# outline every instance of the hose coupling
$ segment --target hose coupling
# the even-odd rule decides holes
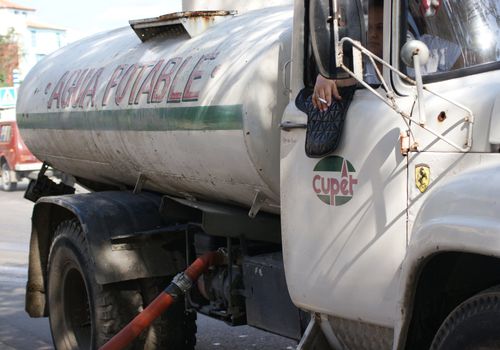
[[[193,284],[193,281],[183,272],[182,272],[178,274],[173,278],[172,283],[176,285],[180,290],[183,294],[187,293],[191,288]]]
[[[183,272],[181,272],[174,277],[169,285],[165,288],[164,292],[168,294],[172,297],[174,301],[176,301],[183,297],[189,290],[192,287],[193,283],[189,277]]]

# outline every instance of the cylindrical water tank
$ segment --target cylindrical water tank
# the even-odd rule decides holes
[[[230,16],[193,37],[184,29],[188,20],[210,22],[206,14],[185,18],[169,17],[170,22],[144,42],[128,27],[101,34],[67,46],[41,62],[28,74],[19,91],[17,118],[27,145],[39,159],[47,161],[56,168],[80,178],[106,184],[133,186],[141,174],[147,180],[142,188],[183,197],[225,202],[249,207],[258,192],[266,198],[265,211],[279,212],[279,122],[289,99],[285,84],[291,48],[292,7],[278,6]]]
[[[182,11],[216,11],[221,10],[238,11],[238,13],[243,13],[248,11],[270,7],[286,5],[293,5],[293,0],[254,0],[250,1],[246,0],[182,0]]]

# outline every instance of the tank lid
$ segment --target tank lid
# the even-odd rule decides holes
[[[137,35],[143,42],[161,34],[165,36],[176,37],[187,33],[191,38],[200,34],[210,27],[222,21],[235,15],[237,11],[187,11],[163,15],[158,17],[135,20],[130,20],[129,24]]]

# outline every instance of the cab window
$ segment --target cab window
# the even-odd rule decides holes
[[[5,143],[10,141],[11,137],[11,125],[0,125],[0,142],[1,142]]]
[[[430,53],[430,59],[422,68],[422,74],[427,77],[457,70],[486,65],[500,61],[500,1],[496,0],[441,0],[441,5],[434,16],[426,16],[419,0],[409,0],[407,4],[406,21],[407,19],[406,40],[416,39],[422,41],[428,46]],[[414,76],[413,70],[407,69],[408,75]]]
[[[364,26],[365,31],[360,41],[365,46],[373,53],[377,56],[382,58],[383,54],[383,16],[384,0],[358,0],[363,10]],[[314,59],[309,35],[306,31],[306,47],[304,81],[307,88],[312,90],[314,86],[318,72]],[[363,56],[364,64],[364,80],[369,83],[378,82],[374,68],[369,64],[367,59]],[[309,28],[309,8],[306,6],[306,30]],[[345,78],[349,78],[346,72],[341,72],[338,77]]]

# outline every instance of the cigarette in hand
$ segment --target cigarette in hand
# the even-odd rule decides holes
[[[325,99],[318,97],[318,100],[324,104],[328,104],[328,103]]]

